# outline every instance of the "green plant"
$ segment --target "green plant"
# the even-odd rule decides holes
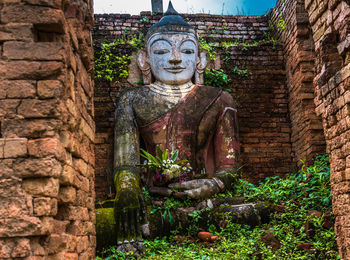
[[[234,68],[233,66],[232,73],[239,75],[238,76],[244,77],[248,77],[248,69],[239,69],[236,65]]]
[[[158,155],[154,156],[145,150],[141,148],[141,152],[140,155],[146,159],[143,166],[150,170],[158,173],[161,177],[164,176],[168,180],[180,177],[191,172],[192,169],[187,160],[183,160],[177,161],[178,156],[179,152],[178,149],[170,153],[166,148],[163,152],[158,145],[157,147],[157,154]]]
[[[142,23],[148,23],[150,20],[146,17],[142,17],[139,21]]]
[[[229,77],[222,69],[220,70],[210,69],[212,70],[206,70],[204,73],[204,84],[207,85],[216,87],[221,88],[227,91],[229,91],[231,90],[224,87],[232,80]]]

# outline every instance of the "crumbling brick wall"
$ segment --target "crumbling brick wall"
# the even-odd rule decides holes
[[[349,1],[331,0],[332,1],[318,0],[305,0],[305,7],[308,13],[309,20],[312,30],[312,34],[315,45],[316,58],[315,67],[315,77],[313,81],[315,89],[315,96],[316,114],[322,117],[323,127],[327,146],[327,150],[330,155],[332,192],[333,196],[333,212],[336,216],[336,226],[337,242],[342,259],[350,259],[350,62],[350,12]]]
[[[92,9],[92,1],[86,0],[66,1],[56,0],[52,1],[32,0],[1,0],[0,5],[0,230],[0,259],[94,259],[95,238],[94,187],[94,151],[93,147],[95,127],[93,116],[93,54],[90,30],[93,22]]]
[[[323,130],[321,117],[316,115],[315,111],[313,82],[315,70],[315,60],[316,58],[311,30],[307,13],[304,6],[304,0],[288,0],[286,1],[279,1],[276,7],[270,11],[271,18],[270,25],[275,31],[275,37],[283,43],[287,80],[287,85],[289,97],[289,110],[291,122],[291,137],[293,156],[294,162],[300,165],[302,161],[310,164],[315,155],[325,152],[325,140]]]
[[[290,132],[290,124],[288,110],[288,92],[285,84],[286,83],[282,49],[280,45],[265,44],[260,41],[267,38],[268,22],[268,16],[226,16],[202,14],[184,14],[183,17],[196,28],[201,37],[205,37],[209,40],[221,41],[225,40],[233,42],[237,40],[247,43],[260,42],[257,47],[232,47],[219,53],[220,58],[210,66],[224,69],[232,80],[229,85],[232,90],[233,97],[239,103],[238,114],[240,136],[242,169],[245,177],[252,181],[257,182],[268,176],[283,175],[291,171],[292,167]],[[102,200],[106,198],[109,193],[114,191],[112,179],[114,109],[113,100],[120,92],[121,87],[115,87],[111,89],[109,85],[98,82],[95,87],[96,139],[96,188],[97,198]],[[110,41],[117,37],[122,37],[128,33],[146,32],[149,27],[160,19],[161,15],[151,16],[149,12],[144,12],[139,15],[133,16],[126,14],[95,15],[95,25],[93,29],[94,44],[98,45],[105,41]],[[241,69],[248,69],[248,77],[243,77],[231,72],[234,67]],[[123,53],[130,53],[130,46],[124,46],[125,50],[119,50]],[[136,68],[131,66],[132,74]],[[120,85],[128,86],[127,82]],[[146,17],[150,22],[144,22]]]

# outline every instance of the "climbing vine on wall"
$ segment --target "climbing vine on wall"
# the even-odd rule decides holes
[[[143,34],[137,35],[128,35],[121,38],[118,38],[111,42],[105,42],[101,44],[100,50],[95,52],[95,78],[99,79],[103,79],[109,81],[109,82],[120,83],[123,79],[128,78],[129,74],[129,69],[128,69],[132,56],[120,53],[121,46],[129,45],[133,51],[138,49],[143,48]]]

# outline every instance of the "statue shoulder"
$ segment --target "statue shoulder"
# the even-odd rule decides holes
[[[134,103],[136,101],[142,97],[143,97],[149,92],[149,88],[146,86],[142,86],[138,87],[135,87],[124,89],[119,96],[117,102],[117,104],[125,103],[126,102],[130,104]]]

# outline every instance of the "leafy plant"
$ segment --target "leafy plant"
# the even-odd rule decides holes
[[[229,89],[224,87],[232,80],[229,77],[222,69],[220,70],[210,69],[212,70],[206,70],[204,74],[204,84],[207,85],[216,87],[221,88],[227,91],[232,91]]]
[[[234,68],[233,66],[232,73],[239,75],[238,76],[244,77],[248,77],[248,69],[241,69],[236,66]]]
[[[159,146],[157,146],[157,154],[158,155],[154,156],[145,150],[141,148],[141,152],[140,155],[146,159],[143,166],[157,173],[158,177],[164,177],[168,180],[181,177],[191,172],[192,169],[187,160],[183,160],[177,161],[178,156],[179,152],[178,149],[170,153],[166,148],[163,152]]]

